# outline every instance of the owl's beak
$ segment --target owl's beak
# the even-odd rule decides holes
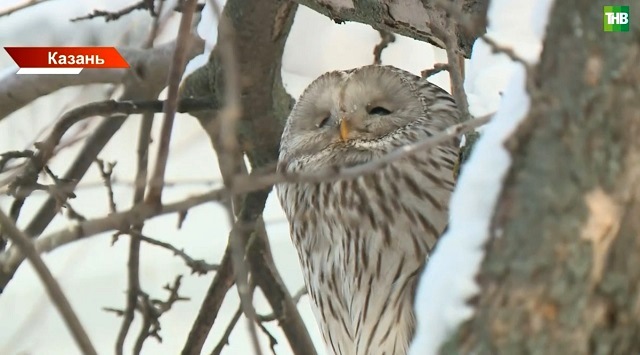
[[[343,117],[340,121],[339,132],[340,130],[340,136],[343,141],[345,141],[348,139],[349,133],[348,120],[344,118]]]

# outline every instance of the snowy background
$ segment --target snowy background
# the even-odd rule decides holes
[[[125,303],[128,238],[124,237],[112,247],[110,234],[104,234],[57,249],[43,257],[61,285],[99,353],[112,353],[122,319],[104,311],[102,307],[123,308]],[[69,18],[85,15],[95,9],[116,10],[130,4],[132,0],[56,0],[0,18],[0,46],[105,45],[139,46],[146,38],[150,23],[148,13],[139,11],[107,24],[101,19],[70,23]],[[315,77],[329,70],[352,68],[373,63],[373,47],[380,41],[378,32],[365,25],[353,23],[339,25],[307,8],[299,7],[285,50],[282,73],[286,89],[295,99]],[[0,354],[78,354],[76,346],[29,264],[25,261],[0,298]],[[150,339],[145,343],[143,354],[176,354],[181,350],[213,275],[192,276],[181,260],[166,250],[143,244],[141,255],[141,282],[143,289],[154,297],[163,298],[167,295],[161,287],[180,274],[185,275],[180,293],[192,300],[178,303],[161,318],[163,343]],[[167,181],[176,183],[165,190],[164,201],[181,198],[220,185],[220,176],[208,140],[195,119],[187,115],[177,115],[167,171]],[[177,231],[175,215],[154,219],[145,225],[144,234],[171,243],[196,258],[203,258],[212,263],[219,261],[226,245],[229,226],[224,208],[212,203],[191,210],[182,229]],[[95,85],[87,88],[69,88],[40,99],[0,121],[0,152],[29,148],[63,112],[79,104],[105,99],[106,86]],[[482,115],[497,110],[500,96],[514,68],[505,56],[492,54],[486,44],[476,43],[473,60],[468,64],[466,86],[472,114]],[[540,41],[529,24],[535,1],[496,0],[490,18],[491,26],[489,34],[504,44],[513,46],[524,56],[538,53]],[[130,207],[135,166],[133,142],[137,140],[139,117],[132,115],[99,156],[108,161],[118,161],[115,170],[115,201],[120,211]],[[296,254],[290,242],[286,220],[274,194],[270,195],[264,215],[276,263],[290,291],[294,293],[304,285]],[[382,62],[416,73],[446,61],[445,51],[406,37],[396,36],[396,41],[383,51]],[[107,196],[96,167],[92,167],[79,186],[71,206],[89,218],[108,214]],[[231,289],[202,352],[209,353],[217,342],[238,305],[235,289]],[[229,354],[252,353],[243,319],[236,328],[225,351]],[[320,353],[325,350],[307,299],[303,297],[298,308]],[[63,173],[80,146],[72,146],[61,151],[50,164],[54,172]],[[44,200],[43,195],[36,193],[28,200],[20,219],[22,228]],[[179,17],[175,16],[156,40],[156,45],[170,41],[176,37]],[[291,353],[286,340],[275,324],[267,324],[268,328],[280,342],[275,348],[278,354]],[[14,63],[4,50],[0,53],[0,75],[12,75]],[[215,22],[205,14],[198,32],[214,34]],[[435,75],[430,80],[449,91],[448,73]],[[56,218],[43,234],[64,228],[68,223],[65,218]],[[271,313],[265,300],[258,294],[256,303],[259,313]],[[139,325],[137,317],[125,348],[131,349]],[[81,136],[95,128],[96,120],[73,131]],[[12,199],[0,195],[0,208],[7,211]],[[24,0],[0,0],[1,10]],[[268,352],[268,341],[262,336],[262,345]],[[210,164],[193,163],[205,160]],[[152,146],[152,159],[156,149]]]

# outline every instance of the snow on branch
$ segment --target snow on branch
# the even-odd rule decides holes
[[[474,147],[471,157],[462,171],[450,205],[450,221],[449,228],[439,241],[433,254],[429,257],[427,266],[422,274],[416,296],[417,328],[410,350],[411,355],[437,354],[441,346],[458,327],[473,315],[473,308],[468,305],[468,300],[480,291],[475,279],[484,257],[484,246],[490,235],[489,229],[492,216],[502,189],[503,180],[510,169],[511,158],[504,144],[528,113],[531,99],[527,93],[527,71],[523,63],[518,63],[506,89],[499,110],[485,129],[480,139]],[[538,4],[533,26],[539,43],[542,41],[546,24],[552,0],[545,0]],[[499,23],[492,15],[511,17],[515,14],[495,10],[507,5],[508,0],[494,0],[491,4],[489,23]],[[509,26],[494,26],[493,31],[511,31]],[[479,61],[483,58],[472,55],[471,62]],[[530,22],[530,17],[521,20]],[[478,62],[475,67],[483,68]]]

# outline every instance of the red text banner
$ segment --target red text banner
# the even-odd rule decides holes
[[[129,68],[128,64],[115,47],[5,47],[5,49],[20,68],[122,68]]]

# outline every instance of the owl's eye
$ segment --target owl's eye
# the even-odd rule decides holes
[[[330,115],[328,115],[325,117],[318,123],[316,125],[317,128],[321,128],[327,124],[330,118]]]
[[[387,115],[391,113],[392,112],[383,107],[377,106],[372,108],[367,112],[371,115]]]

